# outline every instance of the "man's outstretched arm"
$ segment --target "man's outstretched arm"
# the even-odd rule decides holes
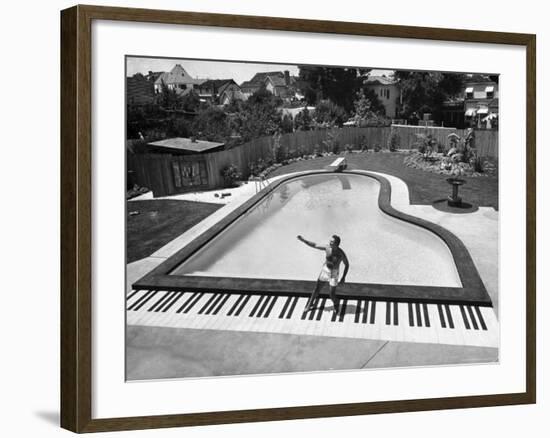
[[[325,248],[324,246],[318,245],[314,242],[309,241],[305,239],[300,235],[298,235],[297,238],[299,240],[305,244],[313,248],[321,250],[324,250]]]

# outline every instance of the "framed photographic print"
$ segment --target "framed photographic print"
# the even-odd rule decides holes
[[[535,403],[535,35],[89,6],[76,6],[61,12],[62,203],[61,426],[76,433]]]

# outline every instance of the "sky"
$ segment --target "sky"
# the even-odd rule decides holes
[[[204,61],[167,58],[147,58],[127,57],[127,76],[132,76],[136,73],[141,73],[145,74],[151,71],[169,71],[173,68],[175,64],[180,64],[192,77],[200,79],[234,79],[238,84],[251,79],[257,72],[278,71],[288,70],[291,75],[297,76],[299,72],[297,65],[247,63],[239,62]],[[392,70],[373,70],[370,74],[390,74]]]

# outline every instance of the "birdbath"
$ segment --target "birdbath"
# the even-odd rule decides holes
[[[449,206],[454,207],[462,207],[462,199],[458,195],[458,190],[459,186],[464,185],[466,181],[462,179],[452,177],[454,178],[447,178],[446,180],[452,187],[452,194],[447,198],[447,202]]]

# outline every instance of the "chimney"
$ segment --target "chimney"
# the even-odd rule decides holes
[[[284,77],[285,85],[288,86],[290,85],[290,77],[289,72],[290,71],[286,70],[284,72]]]

